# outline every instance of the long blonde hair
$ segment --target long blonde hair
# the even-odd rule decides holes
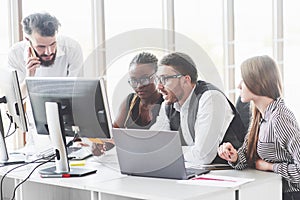
[[[243,80],[248,89],[254,94],[260,96],[265,96],[276,100],[277,98],[282,96],[282,87],[281,76],[277,65],[273,59],[268,56],[256,56],[258,57],[253,57],[246,60],[242,63],[241,68],[241,72]],[[248,138],[247,155],[248,165],[253,166],[256,158],[257,152],[257,148],[258,134],[261,118],[261,114],[257,108],[253,105],[252,114],[252,118],[251,125],[249,129]]]

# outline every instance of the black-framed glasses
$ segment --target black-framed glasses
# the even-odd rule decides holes
[[[137,88],[140,83],[140,86],[145,86],[153,82],[151,79],[154,77],[155,73],[151,74],[151,75],[147,77],[143,77],[136,79],[138,78],[130,78],[129,77],[128,82],[133,88]]]
[[[185,76],[181,74],[177,74],[175,75],[166,76],[164,75],[158,76],[157,75],[155,80],[156,84],[162,83],[160,84],[165,85],[169,79],[178,78],[183,77],[181,76]]]

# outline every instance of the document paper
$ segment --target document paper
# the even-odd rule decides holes
[[[223,176],[207,174],[204,174],[188,180],[178,180],[178,183],[186,184],[199,185],[206,186],[225,187],[234,188],[232,187],[237,187],[246,183],[254,181],[256,179],[242,178],[227,176]]]

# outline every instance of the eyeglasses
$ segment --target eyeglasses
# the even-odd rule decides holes
[[[133,88],[137,88],[139,83],[141,87],[142,86],[145,86],[151,83],[152,81],[150,80],[154,77],[155,73],[151,74],[151,75],[147,77],[137,78],[139,79],[134,78],[130,78],[129,77],[128,82]]]
[[[179,74],[175,74],[177,75],[163,76],[165,75],[160,76],[156,76],[156,79],[155,80],[156,84],[162,83],[160,84],[165,85],[169,79],[175,78],[179,78],[185,75]]]

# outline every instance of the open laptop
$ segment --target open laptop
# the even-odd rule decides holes
[[[122,175],[123,174],[139,176],[175,179],[184,180],[201,174],[208,173],[210,170],[200,169],[186,169],[185,166],[181,144],[178,131],[157,131],[149,130],[127,129],[112,128],[112,132],[116,147],[117,155]]]

